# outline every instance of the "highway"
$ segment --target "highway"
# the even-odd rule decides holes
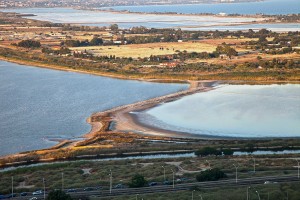
[[[300,179],[298,179],[297,175],[290,175],[286,176],[276,176],[256,177],[250,178],[238,179],[237,184],[235,179],[228,179],[219,181],[199,182],[176,184],[173,189],[173,185],[160,185],[148,187],[136,188],[112,189],[112,193],[108,190],[83,191],[83,189],[76,192],[68,193],[73,197],[77,198],[81,197],[94,196],[104,197],[115,196],[125,195],[146,194],[164,192],[184,191],[189,190],[193,187],[197,186],[198,188],[209,189],[222,187],[226,186],[227,187],[241,187],[249,185],[254,185],[265,184],[266,180],[270,182],[267,184],[273,184],[287,182],[300,182]],[[22,197],[18,197],[12,198],[18,200],[28,200],[33,196],[28,196]],[[39,199],[43,199],[43,195],[38,195],[40,196],[35,196]]]

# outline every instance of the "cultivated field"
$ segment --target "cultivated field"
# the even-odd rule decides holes
[[[114,55],[118,57],[130,57],[135,58],[142,57],[148,57],[152,55],[160,55],[173,54],[179,51],[196,52],[211,52],[216,49],[217,45],[200,42],[183,42],[181,43],[175,42],[171,43],[161,43],[141,44],[123,45],[117,46],[119,45],[107,46],[100,46],[82,47],[70,48],[73,50],[77,50],[82,51],[86,50],[96,55],[101,56],[107,56]]]

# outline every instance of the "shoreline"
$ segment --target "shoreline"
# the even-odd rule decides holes
[[[173,131],[164,131],[164,132],[153,129],[153,127],[150,131],[144,132],[147,127],[137,123],[130,115],[130,112],[141,110],[149,109],[158,105],[158,104],[176,100],[181,98],[185,96],[200,92],[205,92],[209,91],[213,89],[212,85],[216,83],[220,83],[222,81],[190,81],[190,87],[186,90],[185,90],[170,94],[130,104],[113,108],[105,111],[95,113],[90,116],[87,121],[92,127],[90,132],[84,135],[84,137],[96,137],[100,130],[96,127],[105,127],[105,122],[107,129],[112,123],[116,124],[114,130],[105,130],[105,132],[123,132],[121,133],[131,132],[145,135],[158,136],[169,137],[172,132],[173,136],[172,137],[182,135]],[[100,119],[97,123],[94,119]],[[196,137],[199,139],[201,137]]]
[[[67,67],[59,66],[61,65],[46,64],[41,62],[31,61],[26,61],[18,59],[14,59],[1,56],[0,57],[0,61],[12,62],[13,63],[25,66],[29,66],[36,67],[53,70],[57,70],[61,71],[78,73],[92,75],[105,77],[110,78],[125,80],[131,80],[148,82],[163,83],[180,83],[184,84],[185,83],[189,83],[189,81],[187,80],[175,79],[158,79],[142,78],[138,78],[122,75],[120,75],[112,73],[99,72],[91,71],[79,70],[71,69]]]

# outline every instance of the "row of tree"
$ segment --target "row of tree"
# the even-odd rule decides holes
[[[195,155],[200,156],[208,156],[212,155],[216,156],[225,155],[233,155],[234,151],[231,149],[223,149],[219,150],[215,148],[211,147],[204,147],[200,149],[196,151],[195,150]]]

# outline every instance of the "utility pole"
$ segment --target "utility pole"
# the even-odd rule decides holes
[[[192,200],[194,200],[194,194],[195,190],[193,190],[192,193]]]

